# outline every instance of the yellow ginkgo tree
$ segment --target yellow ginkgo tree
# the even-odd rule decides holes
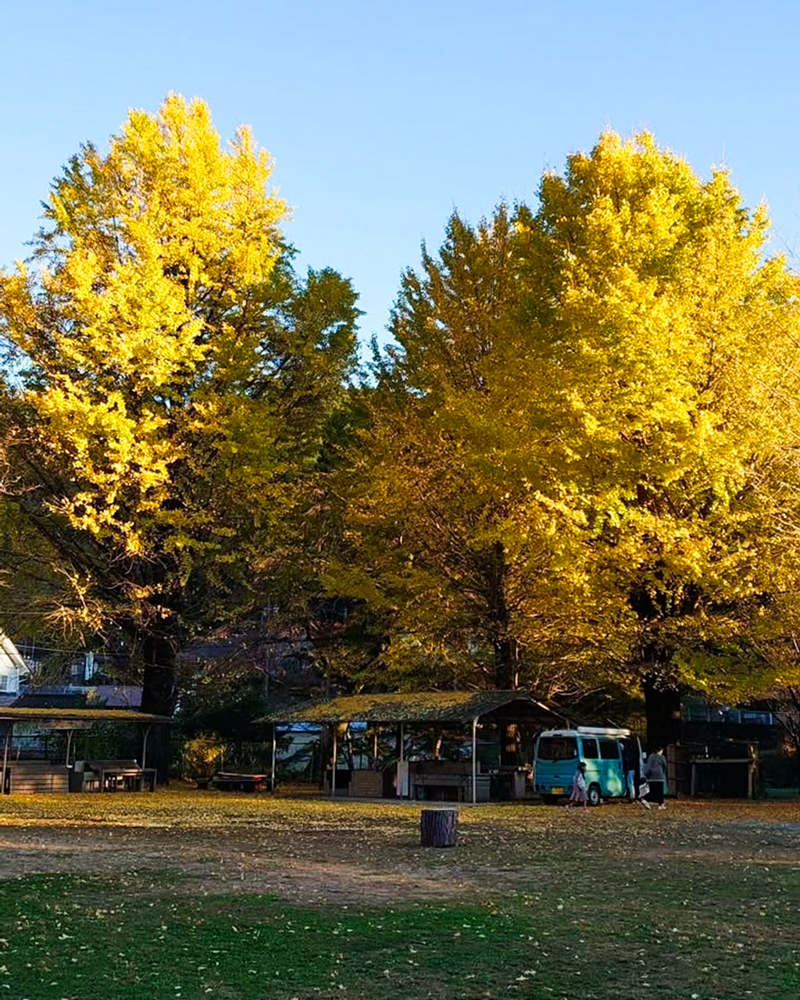
[[[498,209],[489,221],[472,228],[455,215],[438,258],[424,251],[422,272],[405,274],[392,327],[396,340],[380,361],[369,426],[352,465],[360,471],[350,518],[351,555],[340,580],[352,579],[353,592],[391,610],[398,658],[408,663],[405,647],[417,645],[420,674],[447,648],[449,682],[481,683],[475,668],[488,663],[483,677],[506,685],[517,677],[546,693],[574,680],[589,687],[619,683],[644,691],[653,741],[671,737],[682,684],[731,700],[755,695],[775,680],[774,657],[762,654],[788,634],[797,561],[800,328],[797,280],[780,257],[769,256],[766,211],[747,211],[725,170],[703,180],[681,159],[645,135],[626,140],[606,133],[590,153],[570,156],[565,173],[544,175],[537,205]]]
[[[77,628],[85,638],[117,631],[142,669],[145,711],[170,712],[175,704],[175,655],[186,638],[258,603],[261,579],[274,568],[278,529],[316,459],[354,359],[357,311],[350,283],[327,269],[297,279],[280,230],[287,208],[269,185],[271,161],[244,127],[223,145],[204,102],[170,95],[155,115],[133,110],[106,152],[84,145],[53,185],[30,260],[0,274],[0,332],[8,349],[0,403],[7,503],[43,543],[49,582],[39,590],[39,604],[51,624]],[[25,568],[19,559],[11,565],[11,581]]]
[[[681,685],[688,684],[720,698],[741,699],[765,691],[774,672],[757,650],[765,635],[788,628],[778,612],[793,581],[798,551],[790,523],[796,523],[796,448],[798,440],[797,377],[800,366],[797,280],[781,257],[768,254],[766,209],[746,210],[726,170],[717,170],[704,182],[681,157],[661,148],[646,134],[628,140],[606,133],[590,153],[570,156],[565,174],[543,178],[538,212],[519,212],[526,345],[513,369],[505,364],[496,381],[499,397],[518,401],[507,423],[510,465],[501,457],[497,465],[530,486],[530,498],[513,515],[519,529],[540,519],[543,505],[558,512],[573,571],[615,597],[627,615],[630,640],[628,668],[645,692],[650,740],[661,743],[674,737]]]

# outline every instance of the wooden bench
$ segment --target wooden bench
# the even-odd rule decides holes
[[[213,779],[214,787],[222,791],[232,791],[261,792],[266,791],[268,779],[266,775],[260,774],[250,774],[227,772],[218,772]]]
[[[155,789],[156,779],[156,768],[142,768],[136,760],[102,760],[86,761],[84,767],[84,789],[89,783],[86,779],[87,772],[94,777],[89,779],[96,786],[98,791],[116,791],[120,790],[131,791],[143,791],[146,783],[152,793]]]

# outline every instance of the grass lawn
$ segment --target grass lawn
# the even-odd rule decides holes
[[[797,802],[671,804],[667,812],[643,814],[634,807],[611,804],[584,815],[527,803],[460,808],[460,846],[447,850],[422,850],[418,841],[419,806],[301,800],[169,790],[154,795],[11,797],[0,802],[0,1000],[97,1000],[165,998],[413,1000],[424,998],[567,998],[571,1000],[623,1000],[644,997],[696,1000],[795,1000],[800,994],[800,807]]]

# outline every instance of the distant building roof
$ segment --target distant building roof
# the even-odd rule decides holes
[[[68,693],[62,688],[57,689],[37,689],[25,691],[15,697],[10,704],[16,708],[39,708],[43,709],[76,708],[85,707],[85,699],[78,693]]]
[[[104,703],[106,708],[125,708],[136,709],[140,708],[142,699],[142,688],[138,686],[126,685],[98,684],[84,690],[90,702],[96,700]]]
[[[136,709],[141,707],[142,687],[110,684],[100,684],[86,687],[63,685],[45,685],[27,688],[19,694],[13,695],[3,703],[17,707],[38,708],[80,708],[91,707],[95,703],[98,707]]]

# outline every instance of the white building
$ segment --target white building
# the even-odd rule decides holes
[[[26,663],[13,642],[4,633],[0,631],[0,695],[18,695],[20,686],[20,679],[29,673]]]

